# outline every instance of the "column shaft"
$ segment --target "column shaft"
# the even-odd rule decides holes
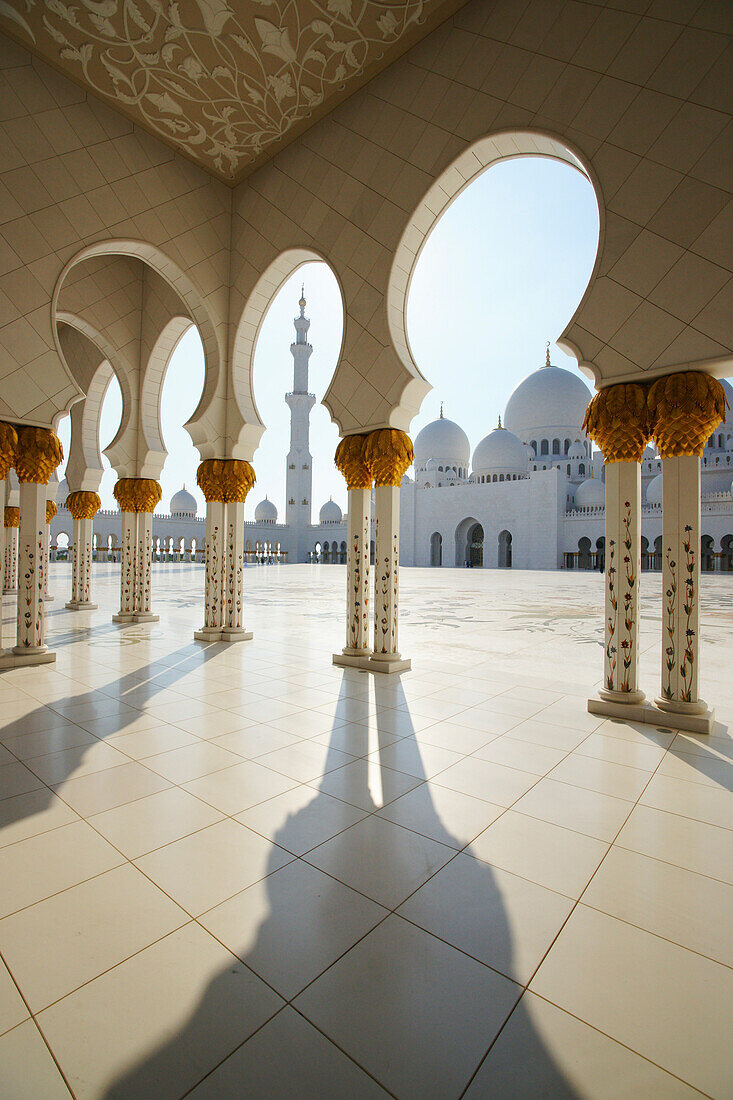
[[[66,605],[69,609],[80,610],[92,610],[98,606],[91,601],[91,572],[93,549],[93,519],[74,519],[73,539],[74,537],[72,568],[72,598]]]
[[[357,656],[368,656],[372,653],[369,644],[369,606],[371,491],[368,487],[348,490],[347,545],[347,616],[346,644],[343,654]]]
[[[45,585],[44,599],[45,603],[51,602],[55,599],[49,592],[48,588],[50,568],[49,569],[50,557],[50,525],[46,523],[44,529],[44,563]]]
[[[136,519],[135,576],[134,607],[134,615],[135,621],[145,621],[149,622],[158,621],[160,617],[151,613],[152,583],[152,521],[153,517],[151,512],[138,512]]]
[[[4,581],[3,590],[4,594],[14,594],[17,592],[18,544],[18,527],[7,527],[5,530],[5,538]]]
[[[253,633],[245,631],[243,622],[244,576],[244,502],[230,502],[225,505],[226,538],[225,543],[225,573],[224,590],[225,602],[222,641],[236,641],[252,639]]]
[[[398,649],[399,571],[399,519],[400,487],[392,485],[378,485],[375,490],[375,550],[374,573],[374,651],[371,662],[376,671],[401,671],[411,668],[409,660],[403,661]]]
[[[220,640],[224,622],[224,606],[225,546],[224,539],[225,505],[218,501],[207,501],[206,508],[205,564],[205,620],[203,628],[194,634],[195,640],[216,641]]]
[[[46,652],[44,609],[47,565],[45,551],[46,509],[46,485],[32,482],[21,482],[19,490],[20,502],[19,554],[18,559],[19,582],[17,608],[17,640],[14,653],[34,655]]]
[[[638,462],[610,462],[606,467],[605,496],[605,539],[606,549],[605,572],[605,637],[604,686],[600,693],[601,697],[610,701],[633,704],[642,702],[644,695],[638,688],[639,621],[639,579],[641,564],[640,514],[641,510],[641,468]]]
[[[6,479],[0,477],[0,573],[4,574],[0,582],[0,654],[4,649],[3,634],[2,593],[5,565],[5,550],[7,538],[7,530],[4,525],[2,513],[4,509],[5,495],[6,486],[5,483]]]
[[[121,512],[121,543],[120,612],[112,618],[114,622],[129,622],[133,620],[135,607],[136,569],[137,519],[136,513],[130,512]]]

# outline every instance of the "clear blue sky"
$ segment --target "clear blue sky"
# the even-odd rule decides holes
[[[463,425],[473,448],[495,425],[517,383],[544,362],[545,342],[550,340],[553,363],[576,370],[575,363],[554,346],[581,298],[591,274],[598,243],[598,210],[589,182],[569,166],[546,158],[522,158],[495,165],[468,187],[435,225],[419,258],[408,301],[408,333],[416,362],[433,388],[410,428],[412,436],[437,415],[443,400],[445,415]],[[258,480],[247,501],[247,517],[252,519],[255,505],[267,494],[284,513],[285,458],[289,445],[289,411],[282,397],[292,386],[292,358],[289,351],[302,280],[305,284],[313,356],[310,361],[310,387],[320,401],[336,366],[342,336],[343,310],[337,282],[326,264],[307,264],[284,284],[268,310],[255,349],[254,392],[266,430],[253,460]],[[180,341],[166,375],[162,409],[164,436],[169,453],[162,476],[163,496],[160,509],[167,511],[171,495],[184,483],[199,498],[201,515],[205,504],[194,482],[199,456],[182,426],[196,406],[203,384],[203,356],[199,336],[193,328]],[[314,459],[314,520],[322,503],[331,496],[345,509],[346,494],[343,480],[332,462],[339,435],[324,406],[318,403],[311,415],[311,448]],[[114,436],[121,414],[119,386],[112,382],[102,411],[101,446],[106,446]],[[112,491],[116,475],[107,469],[101,491],[104,507],[115,507]],[[58,430],[68,454],[68,418]]]

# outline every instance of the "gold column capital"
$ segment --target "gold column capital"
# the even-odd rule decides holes
[[[414,460],[413,444],[407,433],[396,429],[378,429],[368,434],[364,450],[364,459],[377,487],[384,486],[399,486],[404,474]]]
[[[13,467],[16,456],[18,443],[18,435],[14,426],[4,421],[0,421],[0,480],[4,480],[8,477],[9,470]]]
[[[373,478],[365,459],[365,447],[368,436],[363,434],[357,434],[344,437],[337,446],[334,457],[335,465],[346,480],[348,489],[364,489],[371,488]]]
[[[5,506],[4,511],[4,528],[19,528],[20,510],[18,507]]]
[[[640,462],[643,452],[651,434],[651,429],[646,386],[638,383],[623,383],[612,385],[599,391],[592,399],[587,407],[583,424],[583,429],[602,451],[606,462]]]
[[[226,459],[206,459],[200,464],[197,471],[197,484],[204,494],[206,502],[243,503],[256,480],[255,472],[250,463],[244,460]]]
[[[101,500],[98,494],[94,492],[82,491],[71,492],[67,497],[65,504],[67,509],[75,520],[86,519],[93,519],[101,507]]]
[[[46,500],[46,525],[50,524],[56,515],[58,510],[56,505],[54,501]]]
[[[57,435],[52,430],[34,427],[22,427],[18,432],[18,443],[14,465],[20,482],[47,485],[52,474],[64,457],[63,448]]]
[[[727,403],[725,392],[720,382],[702,371],[684,371],[657,379],[650,387],[648,398],[650,412],[652,436],[662,458],[690,456],[701,457],[706,443],[712,433],[725,418]]]
[[[152,513],[162,497],[162,490],[160,485],[156,480],[139,478],[123,478],[118,480],[113,489],[113,494],[122,512],[135,513]]]

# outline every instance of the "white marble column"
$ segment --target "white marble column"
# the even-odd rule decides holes
[[[708,710],[707,704],[699,698],[698,678],[699,665],[700,535],[700,461],[697,455],[663,458],[662,620],[661,692],[655,703],[663,710],[678,714],[705,714]]]
[[[153,516],[151,512],[139,512],[137,516],[135,558],[134,605],[134,621],[139,622],[159,622],[159,616],[152,613],[151,609],[152,593],[152,524]]]
[[[408,670],[411,666],[410,660],[403,660],[398,650],[399,584],[399,519],[400,485],[377,485],[375,492],[375,549],[374,572],[374,644],[370,665],[376,671],[392,672]]]
[[[5,537],[4,574],[3,594],[17,594],[18,537],[18,526],[5,526]]]
[[[19,581],[17,603],[17,637],[13,653],[32,659],[38,658],[55,660],[55,654],[50,654],[45,643],[45,597],[47,561],[45,536],[46,526],[46,484],[31,482],[21,482],[19,490],[20,502],[20,522],[18,542],[18,577]]]
[[[602,699],[620,704],[640,704],[645,694],[639,690],[638,669],[639,645],[639,581],[641,569],[641,539],[640,524],[641,502],[641,465],[634,461],[614,461],[606,464],[605,495],[605,616],[604,649],[604,686],[599,692]]]
[[[91,577],[93,534],[93,519],[87,518],[75,519],[73,532],[72,583],[72,597],[65,607],[75,610],[92,610],[97,608],[96,604],[91,601]]]
[[[124,623],[133,621],[135,608],[137,541],[137,514],[133,512],[121,512],[121,564],[120,587],[120,612],[113,616],[113,622]]]
[[[243,617],[244,607],[244,502],[229,502],[225,506],[225,541],[224,620],[221,639],[228,642],[249,640],[253,637],[253,633],[244,629]]]
[[[0,525],[0,572],[4,575],[5,561],[6,529],[3,521]],[[2,584],[0,581],[0,655],[4,649],[3,633]],[[4,510],[4,505],[6,489],[6,480],[4,476],[0,480],[0,510]]]
[[[49,593],[48,587],[50,570],[49,566],[50,560],[50,523],[46,521],[44,529],[44,561],[45,585],[44,602],[47,603],[54,601],[55,597]]]
[[[372,651],[369,641],[370,565],[371,487],[350,488],[348,492],[346,595],[346,643],[341,653],[333,655],[333,664],[345,666],[368,666]]]
[[[205,594],[204,627],[194,633],[194,639],[202,641],[220,641],[224,622],[225,530],[225,505],[219,501],[208,500],[206,506],[205,577]]]

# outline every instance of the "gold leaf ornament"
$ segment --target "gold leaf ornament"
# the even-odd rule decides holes
[[[254,470],[250,463],[243,460],[208,459],[202,462],[197,471],[197,484],[204,494],[206,501],[226,503],[244,502],[256,479]]]
[[[73,518],[77,520],[84,519],[93,519],[101,507],[101,500],[97,493],[85,491],[77,491],[69,494],[66,499],[65,506],[71,514]]]
[[[368,436],[364,434],[357,434],[344,437],[337,446],[334,458],[337,467],[346,480],[348,489],[360,489],[371,488],[373,478],[365,459],[364,452]]]
[[[651,385],[648,396],[652,436],[662,458],[689,456],[701,457],[706,443],[712,433],[726,417],[727,400],[724,389],[718,380],[701,371],[686,371],[660,378]]]
[[[29,427],[22,427],[18,433],[18,446],[14,465],[20,482],[24,483],[47,484],[53,472],[62,461],[64,456],[62,444],[54,432],[48,429]]]
[[[20,509],[17,507],[6,506],[4,509],[4,528],[19,528]]]
[[[407,433],[396,429],[379,429],[368,434],[364,452],[365,461],[373,477],[376,486],[399,486],[406,471],[414,460],[413,444]]]
[[[4,480],[8,477],[9,470],[13,467],[16,455],[18,443],[18,435],[14,426],[6,422],[0,421],[0,480]]]
[[[162,497],[162,490],[160,484],[156,481],[151,479],[129,478],[118,479],[114,487],[113,494],[122,512],[133,513],[152,513]]]
[[[598,392],[592,399],[587,407],[583,424],[583,429],[602,451],[606,462],[640,462],[651,433],[646,387],[637,383],[623,383],[610,386]]]
[[[46,500],[46,525],[50,524],[56,515],[58,511],[57,506],[54,501]]]

